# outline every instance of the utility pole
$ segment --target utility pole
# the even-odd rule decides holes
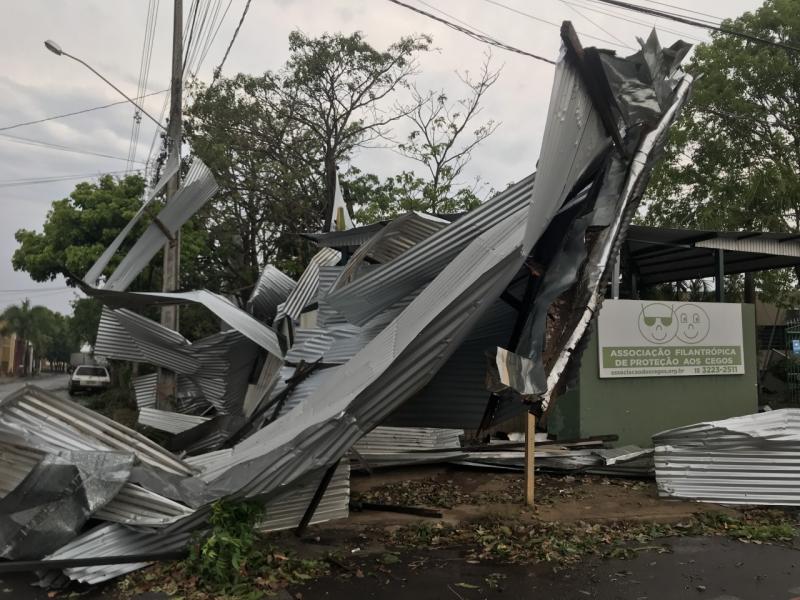
[[[180,156],[182,133],[182,87],[183,65],[183,0],[174,0],[173,36],[171,74],[171,91],[169,121],[167,133],[168,162],[174,160],[180,161]],[[180,263],[180,229],[174,233],[173,238],[168,240],[164,247],[163,278],[162,291],[167,292],[177,291],[179,285]],[[177,385],[177,378],[175,373],[162,368],[159,372],[157,392],[157,407],[161,409],[170,409],[171,399],[175,397]],[[179,322],[178,305],[168,305],[161,308],[161,324],[173,330],[178,330]],[[171,202],[179,187],[180,179],[180,169],[167,184],[166,193],[167,203]]]

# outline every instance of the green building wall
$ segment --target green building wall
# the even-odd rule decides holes
[[[741,375],[729,375],[599,379],[598,345],[595,330],[584,353],[577,386],[557,399],[547,420],[548,432],[561,440],[607,434],[617,434],[619,438],[615,445],[635,444],[645,447],[652,445],[651,435],[668,429],[699,422],[755,413],[758,409],[757,358],[755,313],[753,304],[741,304],[745,373]]]

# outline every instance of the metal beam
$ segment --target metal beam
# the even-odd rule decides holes
[[[724,258],[724,250],[715,250],[716,267],[715,276],[715,293],[716,301],[721,303],[725,301],[724,284],[725,265]]]

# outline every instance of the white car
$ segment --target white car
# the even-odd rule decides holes
[[[68,386],[68,393],[73,394],[82,391],[102,391],[109,387],[111,382],[108,370],[104,367],[98,366],[82,365],[75,368],[69,379]]]

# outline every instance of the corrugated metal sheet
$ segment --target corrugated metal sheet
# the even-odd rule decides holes
[[[144,526],[162,526],[194,512],[182,505],[129,482],[124,485],[119,493],[105,506],[95,513],[96,518],[108,521]],[[0,443],[0,499],[14,489],[48,453],[29,447],[19,447]]]
[[[170,202],[166,204],[156,217],[170,232],[175,232],[214,195],[218,187],[210,171],[198,158],[194,158],[187,174],[180,188]],[[120,291],[124,291],[165,244],[168,240],[161,227],[152,222],[106,281],[105,289]]]
[[[264,322],[271,322],[275,316],[279,305],[285,302],[298,283],[272,265],[267,265],[263,269],[246,305],[247,310],[258,319]]]
[[[214,488],[239,489],[242,495],[267,494],[291,483],[310,469],[323,468],[340,458],[364,432],[369,431],[405,400],[427,383],[489,306],[486,299],[505,287],[519,268],[527,252],[520,251],[524,223],[512,216],[477,238],[451,262],[443,271],[396,319],[345,365],[335,368],[336,376],[329,376],[307,399],[236,447],[226,464],[206,471],[201,476]]]
[[[168,160],[164,170],[157,184],[149,193],[147,197],[135,215],[120,232],[95,263],[87,272],[84,277],[84,281],[91,286],[95,286],[102,273],[118,250],[122,243],[127,237],[156,197],[161,193],[170,179],[177,173],[180,166],[180,161],[176,160]]]
[[[166,368],[189,378],[202,394],[203,400],[214,406],[220,414],[237,414],[242,411],[250,373],[256,357],[254,344],[237,331],[232,330],[215,334],[191,344],[185,338],[153,321],[125,309],[112,310],[103,307],[95,348],[95,354],[109,358],[150,364]],[[190,402],[196,402],[198,398],[190,398]]]
[[[353,281],[364,274],[361,268],[367,258],[379,263],[386,263],[396,258],[450,223],[446,220],[416,212],[408,212],[396,218],[359,247],[342,270],[332,289],[339,289]]]
[[[376,468],[392,466],[437,463],[462,459],[467,455],[461,451],[460,437],[465,433],[460,429],[393,427],[379,426],[360,439],[352,448],[358,453],[350,458],[353,468],[363,467]]]
[[[388,221],[381,221],[369,225],[357,227],[346,231],[316,232],[308,232],[300,234],[305,238],[313,241],[320,246],[332,248],[351,248],[360,246],[365,243],[374,235],[387,225]]]
[[[666,431],[653,436],[657,485],[661,496],[727,504],[800,505],[800,488],[797,484],[800,474],[800,409],[783,409],[717,421],[707,422]]]
[[[341,259],[341,253],[330,248],[323,248],[314,255],[297,283],[295,288],[283,304],[279,305],[277,310],[276,321],[284,317],[288,317],[295,321],[299,319],[300,314],[305,307],[316,300],[319,282],[319,269],[323,266],[331,266],[337,264]]]
[[[699,241],[694,244],[697,247],[743,252],[766,254],[781,256],[800,257],[800,244],[794,241],[787,241],[776,239],[771,239],[759,236],[742,239],[729,238],[720,236],[705,240]]]
[[[525,213],[530,202],[534,176],[532,175],[501,192],[473,211],[435,233],[392,261],[376,267],[363,277],[327,296],[327,301],[341,313],[353,324],[362,325],[385,309],[430,281],[473,240],[510,216]]]
[[[130,308],[141,308],[152,305],[191,304],[202,305],[217,316],[227,327],[240,333],[275,356],[282,357],[283,353],[276,334],[270,327],[260,322],[221,295],[205,290],[166,293],[152,292],[119,292],[90,288],[84,286],[83,290],[89,295],[98,299],[106,305],[113,306],[124,306]]]
[[[466,338],[422,390],[406,402],[384,422],[389,425],[411,427],[424,425],[432,427],[449,428],[477,429],[485,412],[490,395],[486,385],[486,354],[491,348],[507,345],[518,313],[503,300],[496,300],[487,312],[468,334]],[[514,404],[517,413],[527,410],[521,401]]]
[[[293,487],[293,489],[277,496],[265,504],[264,511],[265,518],[259,526],[261,531],[276,531],[293,528],[298,526],[320,482],[321,477],[310,478],[308,482]],[[334,474],[328,487],[312,517],[310,524],[315,524],[349,517],[350,485],[350,467],[346,461],[341,461]]]
[[[0,429],[6,442],[19,445],[23,444],[29,447],[47,452],[62,450],[89,450],[108,451],[115,450],[134,453],[142,463],[176,475],[187,476],[194,474],[192,468],[144,436],[74,402],[62,400],[30,386],[26,387],[0,400]]]
[[[211,418],[200,416],[183,414],[176,412],[144,407],[139,409],[138,421],[140,425],[143,425],[151,428],[176,434],[189,430],[209,420]]]
[[[135,400],[139,409],[148,408],[154,408],[156,403],[158,374],[154,373],[133,378],[132,382]]]

